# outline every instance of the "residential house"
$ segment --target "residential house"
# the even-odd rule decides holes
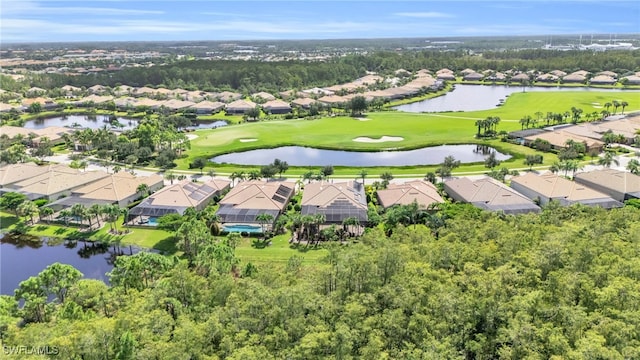
[[[197,115],[198,114],[211,114],[216,113],[222,110],[225,106],[225,104],[221,102],[215,101],[217,102],[207,101],[202,101],[190,107],[195,110]]]
[[[640,75],[630,75],[628,76],[622,77],[621,80],[624,84],[629,85],[640,85]]]
[[[262,107],[265,112],[271,114],[285,114],[290,113],[292,109],[290,105],[287,103],[281,100],[272,100],[263,104]]]
[[[582,184],[567,179],[552,173],[537,175],[530,172],[523,175],[514,177],[511,180],[510,186],[515,190],[541,205],[546,205],[552,200],[560,203],[561,205],[566,206],[578,203],[588,206],[599,206],[607,209],[621,207],[622,203],[603,193],[590,188]]]
[[[6,186],[2,188],[3,192],[13,191],[23,193],[29,200],[44,199],[52,201],[64,196],[69,196],[72,191],[85,185],[109,176],[106,172],[98,171],[82,171],[70,168],[64,165],[50,167],[47,171],[36,176],[30,177]]]
[[[301,215],[315,215],[320,214],[325,217],[324,225],[335,224],[342,224],[345,219],[352,218],[356,218],[361,225],[365,225],[368,220],[368,210],[365,191],[362,183],[355,181],[333,183],[323,181],[312,183],[305,185],[301,202]]]
[[[587,77],[586,76],[579,73],[573,73],[563,77],[562,80],[565,83],[585,83],[587,79]]]
[[[536,81],[543,82],[557,82],[559,78],[559,77],[555,75],[550,73],[545,73],[547,74],[543,74],[536,77]]]
[[[467,177],[448,180],[444,184],[444,190],[454,200],[460,202],[469,203],[481,209],[491,211],[500,211],[506,214],[539,213],[542,210],[528,198],[498,181],[491,178],[486,178],[473,181]]]
[[[538,139],[545,140],[551,144],[552,148],[557,149],[563,149],[567,147],[567,142],[571,141],[584,143],[586,147],[587,152],[593,149],[601,152],[605,144],[602,141],[574,134],[564,131],[546,131],[541,133],[524,137],[524,145],[530,146]]]
[[[511,77],[511,82],[525,82],[530,80],[530,78],[528,74],[524,73],[520,73]]]
[[[217,99],[222,102],[227,103],[229,103],[235,100],[241,99],[242,98],[242,94],[233,92],[226,91],[220,92],[222,93],[217,94]]]
[[[310,108],[312,104],[316,103],[317,101],[311,98],[299,98],[292,101],[291,104],[294,106],[306,109]]]
[[[47,205],[57,211],[70,207],[77,203],[90,204],[98,203],[101,204],[114,204],[124,208],[143,195],[138,191],[138,187],[143,184],[147,185],[150,194],[160,189],[164,186],[164,180],[162,176],[154,174],[149,176],[138,177],[127,172],[119,172],[86,185],[72,191],[70,195]]]
[[[285,210],[287,205],[294,193],[295,183],[290,182],[268,181],[244,181],[235,185],[225,196],[219,203],[219,208],[216,214],[219,216],[223,224],[256,224],[260,223],[258,216],[262,214],[268,214],[272,216],[274,222]]]
[[[225,191],[229,189],[230,181],[215,178],[211,180],[203,183],[192,182],[188,179],[165,187],[152,194],[146,198],[139,204],[130,210],[128,222],[133,220],[144,225],[154,225],[156,219],[167,214],[178,214],[183,215],[187,208],[193,208],[198,211],[204,209],[209,203],[213,199],[222,195]]]
[[[100,85],[96,85],[92,86],[87,89],[90,93],[95,94],[102,94],[106,93],[109,89],[107,87]]]
[[[253,109],[256,108],[257,104],[249,100],[236,100],[231,103],[227,104],[225,110],[228,115],[240,114],[240,115],[244,114]]]
[[[609,75],[600,74],[590,79],[590,84],[597,85],[611,85],[615,84],[617,80],[613,77]]]
[[[444,203],[444,201],[438,192],[437,188],[431,183],[423,180],[415,180],[399,184],[389,184],[386,189],[381,189],[377,191],[378,202],[385,209],[398,205],[409,205],[415,202],[423,209],[427,209],[432,205]]]
[[[631,199],[640,199],[640,176],[632,174],[629,172],[612,169],[603,169],[575,174],[575,181],[589,187],[606,194],[618,201],[623,201]]]
[[[472,72],[464,75],[463,80],[468,81],[479,81],[483,79],[484,77],[485,76],[481,74],[476,72]]]
[[[269,101],[276,100],[275,96],[269,93],[265,92],[259,92],[251,95],[251,98],[257,103],[263,103]]]

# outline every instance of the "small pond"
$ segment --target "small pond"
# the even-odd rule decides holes
[[[123,118],[121,117],[117,118],[117,122],[111,123],[109,115],[97,115],[93,116],[87,115],[70,115],[66,116],[61,116],[42,119],[30,120],[25,123],[24,127],[30,129],[41,129],[47,127],[54,126],[74,128],[86,128],[97,129],[106,126],[110,129],[119,131],[126,130],[130,130],[134,128],[138,125],[138,119]],[[224,126],[228,123],[222,120],[216,121],[199,121],[192,126],[185,128],[188,130],[215,128]]]
[[[508,160],[512,156],[503,154],[490,147],[479,145],[468,145],[444,145],[404,151],[357,152],[351,151],[329,150],[295,146],[288,146],[269,149],[262,149],[226,154],[209,159],[216,163],[227,163],[243,165],[263,165],[271,163],[276,158],[285,161],[292,166],[326,166],[324,165],[363,167],[380,166],[408,166],[440,164],[445,157],[450,155],[464,163],[482,162],[491,152],[495,152],[497,160]]]
[[[473,111],[494,109],[500,104],[505,101],[508,96],[517,92],[523,92],[522,86],[491,85],[472,85],[456,84],[454,89],[442,96],[413,103],[393,107],[397,110],[407,112],[434,112],[457,111]],[[628,90],[594,88],[586,87],[525,87],[524,91],[529,92],[589,91],[604,92],[611,92],[630,91]]]
[[[61,244],[49,245],[47,240],[29,236],[16,236],[5,234],[0,234],[0,295],[13,295],[20,282],[38,274],[48,266],[56,262],[72,265],[82,273],[85,278],[101,280],[108,284],[106,273],[112,270],[116,256],[122,254],[129,254],[139,252],[138,248],[123,247],[116,249],[112,246],[95,243],[78,241],[66,241]]]

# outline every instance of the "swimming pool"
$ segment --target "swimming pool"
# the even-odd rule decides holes
[[[222,231],[232,233],[230,232],[245,233],[262,233],[262,229],[260,226],[248,225],[239,224],[237,225],[227,225],[223,226]]]

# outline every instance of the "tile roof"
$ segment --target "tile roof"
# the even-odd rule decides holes
[[[416,201],[418,204],[426,209],[433,203],[443,203],[444,201],[433,184],[422,180],[416,180],[412,181],[409,181],[402,184],[389,184],[387,189],[382,189],[377,191],[377,195],[381,205],[386,208],[396,205],[408,205]]]

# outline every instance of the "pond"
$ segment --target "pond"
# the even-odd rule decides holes
[[[407,112],[434,112],[457,111],[473,111],[494,109],[500,104],[505,101],[508,96],[517,92],[523,92],[522,86],[516,86],[496,85],[492,86],[486,85],[472,85],[456,84],[454,89],[442,96],[413,103],[393,107],[397,110]],[[584,91],[611,92],[630,91],[628,90],[594,88],[586,87],[526,87],[524,91],[531,92]]]
[[[482,162],[491,152],[495,152],[497,160],[508,160],[512,156],[503,154],[490,147],[479,145],[466,145],[444,145],[404,151],[356,152],[352,151],[328,150],[296,146],[287,146],[270,149],[262,149],[226,154],[209,159],[216,163],[228,163],[242,165],[263,165],[271,163],[276,158],[285,161],[291,166],[326,166],[324,165],[363,167],[380,166],[408,166],[440,164],[445,157],[450,155],[464,163]]]
[[[97,129],[106,126],[110,129],[121,131],[122,130],[130,130],[134,128],[138,125],[138,119],[134,119],[118,117],[117,122],[112,124],[108,115],[97,115],[93,116],[87,115],[69,115],[40,119],[30,120],[25,123],[24,128],[33,129],[41,129],[47,127],[54,126],[74,128],[86,128]],[[214,128],[225,126],[228,123],[222,120],[216,121],[199,121],[193,126],[185,128],[187,130],[192,130]]]
[[[16,236],[5,234],[0,234],[0,295],[13,295],[20,282],[38,274],[48,266],[56,262],[72,265],[84,274],[84,278],[101,280],[108,284],[106,273],[112,270],[116,256],[122,253],[127,254],[139,252],[138,248],[122,247],[120,252],[115,251],[114,247],[96,243],[77,241],[66,241],[61,244],[55,244],[51,241],[30,236]]]

